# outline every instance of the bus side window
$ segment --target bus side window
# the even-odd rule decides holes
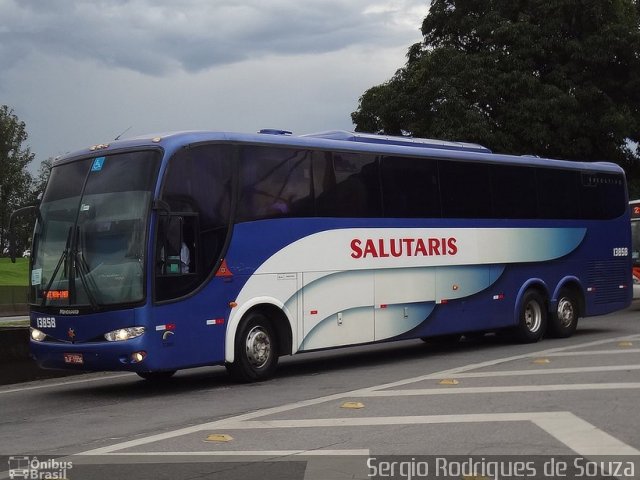
[[[155,300],[160,301],[173,299],[190,294],[209,277],[216,264],[220,261],[228,232],[230,215],[232,174],[231,159],[233,155],[230,146],[215,144],[205,144],[196,146],[189,146],[177,151],[169,161],[164,178],[161,199],[170,209],[159,213],[155,258],[156,262]]]
[[[491,197],[493,201],[493,217],[503,219],[533,219],[538,218],[536,172],[534,168],[523,166],[501,165],[490,165]]]
[[[493,214],[488,165],[484,163],[478,163],[441,160],[438,163],[443,218],[491,218]]]
[[[431,159],[384,156],[381,164],[382,176],[383,204],[385,217],[426,218],[437,218],[441,216],[437,163]]]
[[[621,174],[614,174],[590,172],[585,172],[581,173],[580,194],[581,217],[585,219],[613,219],[623,215],[626,209],[625,183],[624,178]]]
[[[382,217],[382,212],[378,160],[375,155],[346,153],[334,153],[329,160],[328,154],[325,158],[318,157],[314,158],[314,180],[316,207],[316,214],[321,217]]]
[[[313,202],[311,182],[311,172],[310,151],[272,147],[244,147],[242,150],[240,198],[237,221],[241,222],[282,217],[307,217],[313,215]]]
[[[171,215],[162,219],[158,237],[159,267],[161,275],[175,275],[192,273],[192,253],[194,245],[193,240],[194,236],[193,227],[195,222],[186,222],[184,217],[177,215]],[[188,228],[191,223],[191,229]]]
[[[579,197],[580,176],[578,172],[566,170],[557,170],[546,168],[536,168],[536,174],[538,189],[538,207],[541,218],[568,219],[575,219],[580,218],[580,205],[578,201]]]
[[[198,250],[197,246],[198,230],[198,214],[182,212],[177,214],[173,213],[160,217],[157,235],[155,252],[156,258],[156,300],[163,300],[180,297],[189,293],[199,284],[200,276],[198,269]]]

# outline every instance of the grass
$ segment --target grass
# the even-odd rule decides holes
[[[17,320],[8,322],[4,322],[0,323],[0,329],[4,328],[19,327],[29,327],[30,323],[30,322],[28,318],[23,320]]]
[[[14,265],[9,258],[0,258],[0,286],[28,286],[28,272],[29,260],[25,258],[18,258]]]

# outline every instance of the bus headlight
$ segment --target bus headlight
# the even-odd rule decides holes
[[[35,328],[31,327],[30,328],[30,335],[31,339],[37,342],[41,342],[46,338],[46,334],[43,332]]]
[[[123,341],[138,337],[144,334],[146,328],[142,327],[129,327],[115,330],[104,334],[105,340],[112,342],[119,341]]]

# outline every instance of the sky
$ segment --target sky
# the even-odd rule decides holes
[[[122,133],[122,138],[152,133],[182,130],[205,130],[255,132],[262,128],[286,129],[301,134],[337,129],[354,130],[350,115],[357,107],[359,98],[369,87],[385,82],[405,63],[408,46],[421,40],[419,28],[428,11],[429,0],[0,0],[0,104],[8,105],[25,125],[29,138],[25,143],[36,156],[31,168],[35,171],[42,160],[99,143],[107,143]]]

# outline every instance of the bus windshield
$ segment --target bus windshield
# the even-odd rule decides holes
[[[58,165],[53,168],[40,208],[40,217],[35,229],[32,257],[31,286],[31,302],[40,306],[69,307],[73,306],[98,308],[109,305],[140,302],[144,299],[144,257],[147,235],[147,223],[160,153],[156,151],[138,151],[83,159]]]

